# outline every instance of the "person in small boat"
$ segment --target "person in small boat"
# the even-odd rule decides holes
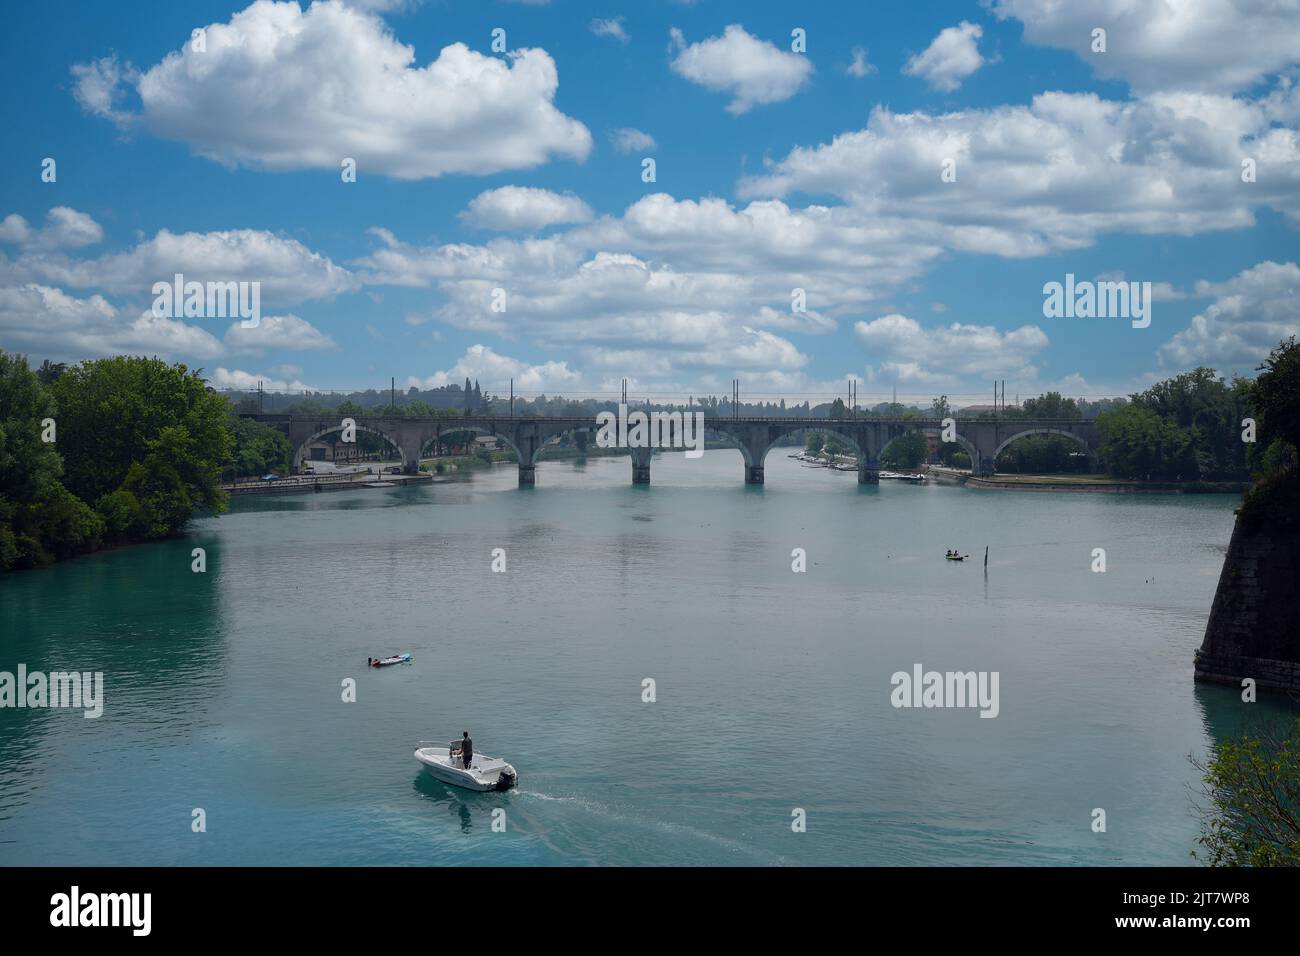
[[[459,751],[463,760],[463,764],[466,769],[470,768],[473,755],[473,748],[472,741],[467,731],[463,731],[463,738],[460,745]]]
[[[945,556],[950,558],[950,557],[954,556],[954,553],[951,549],[947,551]]]

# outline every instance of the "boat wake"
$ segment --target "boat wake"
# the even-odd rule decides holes
[[[546,802],[572,805],[609,821],[699,840],[738,854],[743,854],[764,865],[781,865],[785,863],[785,858],[742,842],[684,824],[626,814],[618,811],[599,801],[580,796],[564,796],[520,789],[513,792],[513,797],[535,799]]]

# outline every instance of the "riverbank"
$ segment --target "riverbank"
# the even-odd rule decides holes
[[[1141,493],[1216,494],[1242,494],[1250,488],[1250,482],[1144,482],[1119,480],[1103,475],[995,475],[991,477],[976,476],[964,471],[931,466],[927,473],[937,482],[986,489],[1030,491],[1055,491],[1121,494]]]
[[[315,476],[305,475],[293,476],[266,481],[232,483],[221,487],[231,496],[295,493],[312,493],[360,488],[384,488],[410,482],[421,482],[433,480],[431,475],[424,473],[418,475],[396,474],[375,474],[363,471],[349,474]]]

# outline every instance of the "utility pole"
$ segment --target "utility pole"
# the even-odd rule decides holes
[[[513,381],[513,377],[510,380],[510,398],[509,400],[510,404],[509,417],[513,419],[513,404],[514,398]]]
[[[390,408],[395,415],[395,377],[390,377]]]

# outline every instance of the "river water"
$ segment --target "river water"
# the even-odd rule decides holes
[[[1194,864],[1196,773],[1187,758],[1283,704],[1243,704],[1234,689],[1194,686],[1191,673],[1233,521],[1233,496],[1039,494],[891,484],[858,487],[855,475],[803,467],[777,449],[768,458],[766,487],[745,487],[738,452],[655,456],[650,487],[632,487],[627,458],[541,463],[536,488],[518,489],[513,465],[423,487],[234,499],[230,514],[198,521],[186,540],[135,547],[0,578],[0,669],[103,671],[105,712],[93,720],[76,710],[0,709],[0,864]],[[417,740],[447,741],[462,732],[518,768],[520,788],[503,795],[449,789],[422,773],[411,755]],[[893,708],[891,674],[924,670],[998,672],[998,716],[984,720],[974,708]],[[368,671],[366,657],[411,651],[413,664]],[[192,548],[206,549],[207,573],[191,572]],[[966,564],[942,560],[949,546],[974,555]],[[1094,548],[1106,549],[1106,573],[1092,572]],[[792,572],[794,548],[806,551],[807,572]],[[506,572],[491,571],[495,548],[505,549]],[[1093,832],[1094,808],[1105,810],[1106,832]],[[342,700],[345,679],[355,679],[356,702]]]

